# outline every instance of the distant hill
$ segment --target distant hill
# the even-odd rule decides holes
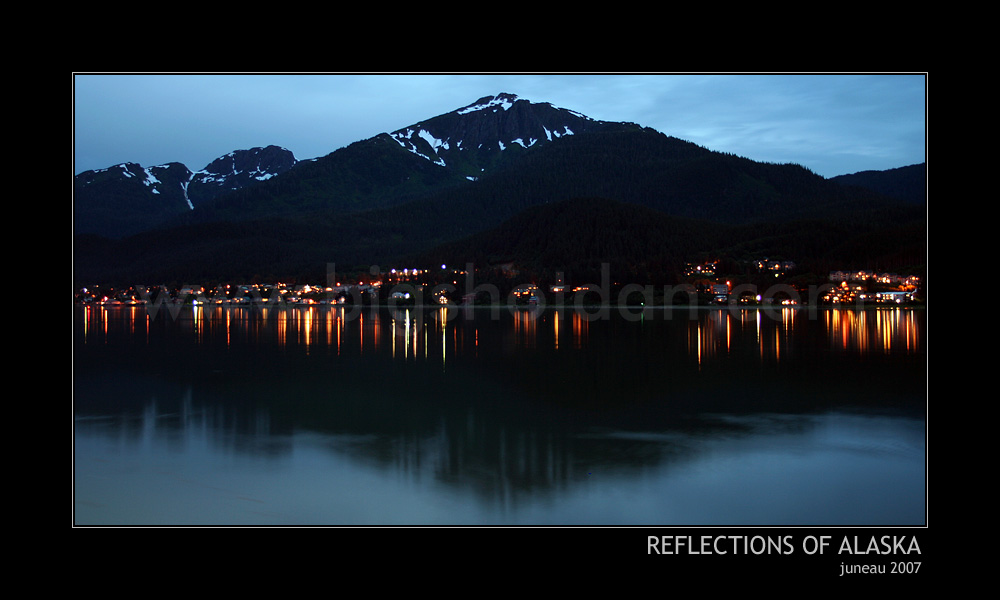
[[[597,281],[604,263],[618,280],[659,285],[677,283],[686,261],[725,259],[732,274],[753,275],[751,264],[766,257],[791,259],[800,264],[801,271],[824,277],[829,270],[873,260],[882,270],[903,269],[921,264],[925,233],[921,210],[879,211],[852,214],[846,219],[805,219],[778,223],[726,224],[669,216],[655,209],[599,198],[578,198],[533,207],[489,230],[435,248],[419,255],[413,262],[422,265],[474,263],[479,266],[509,265],[540,280],[552,280],[557,271],[576,281]]]
[[[912,165],[883,171],[865,171],[852,174],[838,176],[829,178],[833,181],[845,185],[855,186],[871,190],[888,197],[900,200],[908,204],[921,205],[926,204],[927,192],[926,163]]]
[[[616,274],[635,280],[655,280],[655,273],[678,273],[693,250],[708,248],[723,237],[718,227],[710,223],[669,216],[657,210],[601,198],[575,198],[528,208],[493,228],[469,237],[442,245],[420,255],[416,260],[420,264],[445,264],[462,265],[468,262],[484,267],[511,263],[519,270],[551,278],[559,271],[576,278],[594,278],[600,275],[602,263],[609,263]]]

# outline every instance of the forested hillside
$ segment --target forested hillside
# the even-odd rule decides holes
[[[926,203],[927,193],[927,184],[926,163],[921,163],[904,167],[882,171],[865,171],[831,178],[831,181],[844,185],[855,186],[871,190],[888,197],[897,199],[908,204],[917,205],[922,205]]]
[[[116,241],[77,235],[73,270],[78,283],[112,281],[118,283],[212,280],[323,279],[331,262],[342,272],[413,261],[477,263],[516,262],[521,269],[541,273],[560,269],[590,272],[604,261],[620,265],[623,275],[652,282],[677,279],[682,263],[708,255],[734,261],[783,256],[821,275],[828,268],[919,268],[924,259],[926,223],[922,207],[909,205],[868,189],[827,180],[798,165],[764,163],[714,151],[630,123],[599,123],[588,132],[500,149],[485,144],[471,155],[453,148],[433,159],[405,148],[388,133],[356,143],[314,161],[303,161],[277,176],[219,196],[174,219],[171,225]],[[517,136],[519,125],[537,125],[538,116],[522,105],[520,116],[495,128],[484,126],[475,130]],[[469,136],[469,123],[456,114],[420,125],[445,124]],[[468,177],[470,165],[489,166],[477,179]],[[540,114],[560,116],[559,110],[545,104]],[[462,166],[449,169],[448,159]]]

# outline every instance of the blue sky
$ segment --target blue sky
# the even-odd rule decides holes
[[[195,171],[232,150],[275,144],[290,149],[298,160],[319,157],[352,143],[460,108],[485,96],[507,91],[534,102],[547,102],[602,120],[634,122],[711,149],[768,162],[801,164],[825,177],[867,170],[883,170],[926,161],[927,74],[510,74],[74,74],[73,78],[74,110],[73,119],[74,173],[107,167],[127,161],[149,166],[179,161]]]

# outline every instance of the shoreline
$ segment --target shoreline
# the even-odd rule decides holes
[[[894,303],[890,302],[819,304],[711,304],[707,305],[691,304],[658,305],[602,304],[523,305],[507,304],[388,304],[379,303],[367,304],[312,303],[300,302],[266,302],[262,301],[248,302],[170,302],[152,303],[143,301],[131,302],[73,302],[76,307],[125,308],[150,308],[154,310],[176,308],[307,309],[340,309],[354,312],[367,309],[408,310],[499,310],[530,312],[541,312],[561,310],[591,312],[615,310],[636,313],[648,311],[673,310],[725,311],[729,310],[752,311],[795,310],[846,310],[891,309],[926,310],[926,303]]]

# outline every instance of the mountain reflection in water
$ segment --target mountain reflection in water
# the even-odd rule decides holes
[[[421,308],[397,309],[314,307],[188,307],[172,309],[77,307],[74,336],[75,507],[77,524],[775,524],[924,524],[926,378],[923,310],[725,310],[654,309],[623,311]]]

